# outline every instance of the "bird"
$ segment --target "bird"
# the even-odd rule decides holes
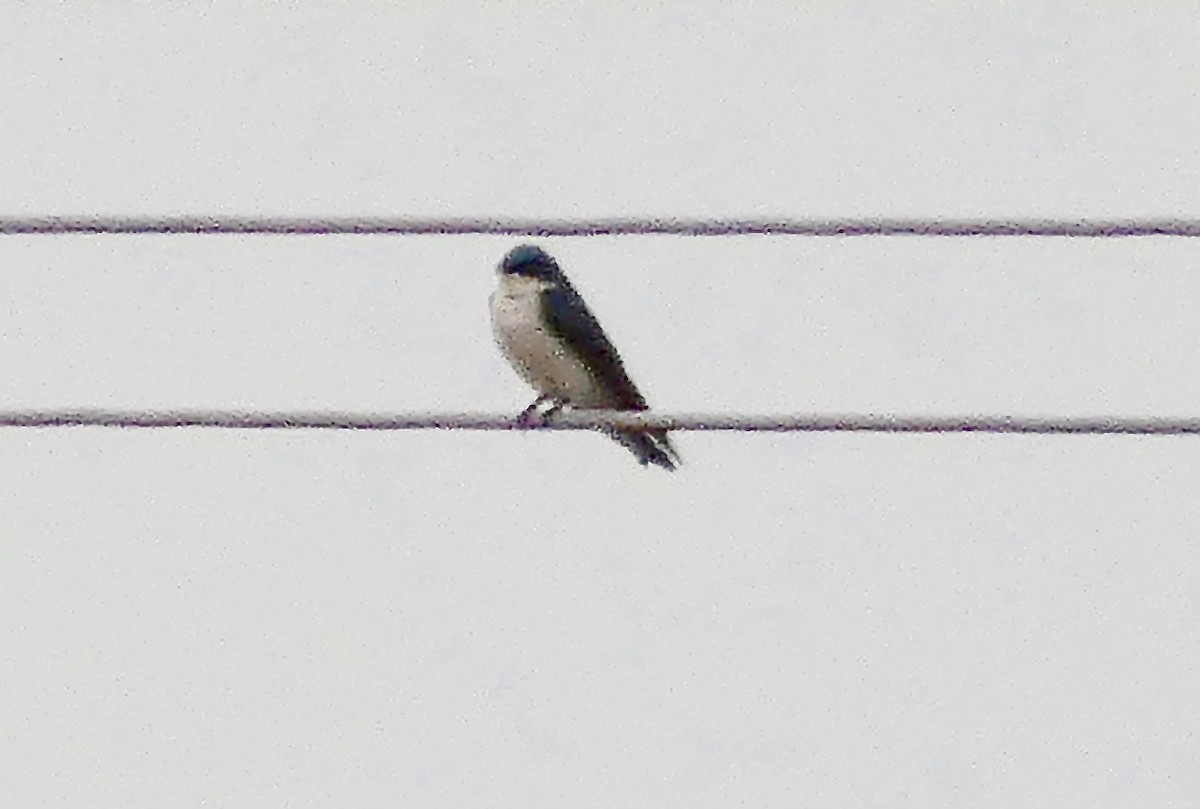
[[[521,415],[522,420],[529,418],[543,402],[552,402],[550,414],[562,408],[646,411],[649,405],[627,374],[621,358],[596,319],[554,259],[537,245],[523,244],[510,249],[497,266],[498,286],[489,299],[493,334],[500,351],[521,378],[538,393],[538,397]],[[605,428],[604,432],[631,451],[641,465],[653,464],[671,472],[682,462],[664,429],[637,430]]]

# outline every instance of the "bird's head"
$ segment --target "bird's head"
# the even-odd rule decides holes
[[[541,248],[534,245],[520,245],[510,250],[502,260],[497,269],[498,273],[502,276],[514,276],[545,281],[553,281],[560,277],[561,272],[555,260]]]

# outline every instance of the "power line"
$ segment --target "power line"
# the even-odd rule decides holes
[[[39,411],[0,411],[0,427],[57,427],[80,426],[134,428],[202,427],[228,429],[323,429],[384,431],[434,429],[488,431],[505,431],[534,429],[575,430],[615,426],[631,428],[661,428],[684,431],[783,432],[976,433],[1177,435],[1200,434],[1200,418],[1104,417],[1029,417],[976,415],[960,416],[904,416],[880,414],[782,414],[778,415],[637,413],[606,411],[574,411],[557,413],[547,425],[519,423],[511,414],[473,413],[357,413],[302,411],[250,412],[205,410],[129,411],[83,409]]]
[[[518,218],[288,217],[189,216],[166,217],[66,216],[0,217],[0,235],[65,234],[136,234],[441,235],[483,234],[538,237],[660,234],[691,236],[770,235],[824,236],[1026,236],[1103,238],[1141,236],[1169,236],[1200,237],[1200,220],[1178,218],[1108,219],[966,219],[840,218],[827,219],[801,218],[699,219],[658,217],[581,220]]]

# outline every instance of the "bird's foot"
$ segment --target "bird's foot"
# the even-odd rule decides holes
[[[545,426],[551,418],[564,407],[565,402],[553,401],[550,407],[543,411],[539,412],[539,408],[546,402],[551,400],[549,396],[541,395],[518,416],[517,423],[528,428]]]
[[[548,399],[545,395],[540,395],[528,406],[519,415],[516,420],[519,424],[528,425],[534,423],[534,414],[536,414],[540,405]]]

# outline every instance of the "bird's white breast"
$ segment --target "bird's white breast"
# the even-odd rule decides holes
[[[604,407],[608,398],[582,362],[545,328],[542,320],[540,295],[545,287],[543,281],[514,275],[501,275],[499,288],[492,294],[490,301],[492,325],[495,339],[501,351],[520,376],[539,393],[560,400],[567,400],[579,407]]]

